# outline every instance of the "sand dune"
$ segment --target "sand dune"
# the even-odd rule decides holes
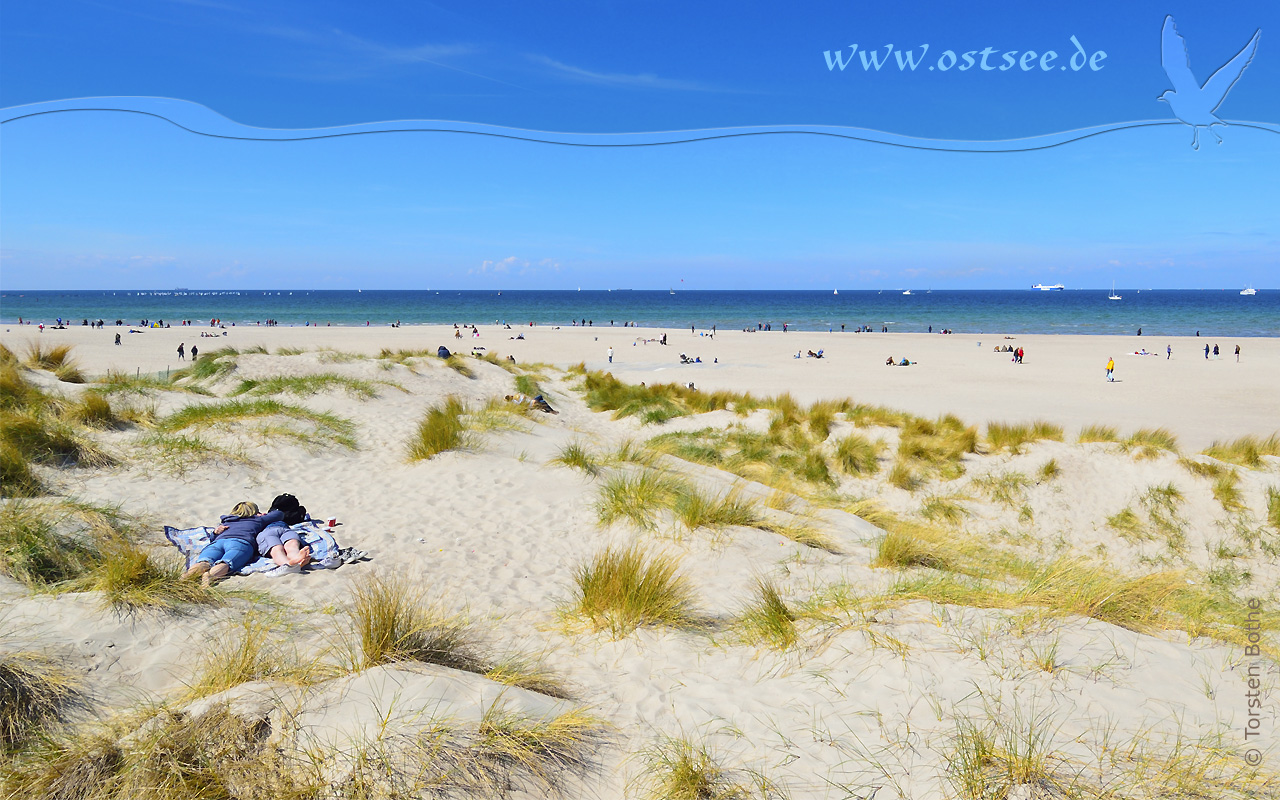
[[[0,576],[5,606],[3,652],[43,651],[76,676],[88,701],[72,720],[117,719],[144,704],[162,703],[195,719],[227,706],[237,718],[266,721],[279,766],[323,797],[354,797],[368,775],[371,797],[398,780],[427,797],[426,752],[451,765],[460,796],[670,797],[657,752],[673,758],[672,736],[708,750],[746,797],[1048,797],[1074,786],[1083,796],[1152,797],[1195,787],[1211,796],[1272,796],[1277,790],[1275,638],[1266,656],[1246,656],[1242,626],[1188,631],[1178,623],[1123,626],[1109,596],[1090,614],[1037,598],[1008,609],[903,589],[903,581],[947,580],[997,591],[1023,586],[1038,568],[1083,563],[1114,580],[1165,581],[1156,601],[1174,609],[1182,587],[1226,604],[1204,620],[1240,622],[1252,597],[1274,615],[1280,546],[1280,457],[1246,469],[1195,454],[1215,439],[1276,431],[1280,343],[1246,339],[1243,358],[1206,362],[1196,340],[1172,340],[1174,360],[1122,355],[1165,340],[1022,336],[1026,364],[990,350],[1001,341],[954,336],[720,332],[713,338],[672,331],[666,348],[644,329],[481,329],[480,338],[453,339],[453,329],[233,329],[215,341],[179,328],[135,334],[116,348],[112,330],[45,331],[39,341],[71,344],[87,375],[177,369],[177,342],[242,350],[208,397],[162,390],[110,398],[161,419],[190,404],[220,403],[245,381],[334,374],[372,386],[372,399],[341,388],[273,398],[354,422],[355,449],[292,439],[245,421],[200,433],[230,455],[176,463],[135,424],[89,434],[118,459],[114,467],[36,469],[52,495],[19,502],[39,508],[63,497],[120,507],[144,522],[143,544],[170,560],[159,526],[212,524],[236,502],[291,491],[318,517],[337,517],[339,542],[369,551],[372,560],[283,578],[233,577],[221,605],[175,613],[105,608],[98,592],[49,593]],[[630,383],[693,382],[700,391],[790,392],[800,404],[843,397],[929,416],[953,412],[969,425],[1046,419],[1065,428],[1064,440],[1026,443],[1017,453],[979,446],[937,467],[914,462],[922,484],[908,491],[890,479],[905,430],[836,413],[826,435],[798,423],[778,440],[804,436],[833,478],[807,484],[798,471],[672,456],[700,430],[706,443],[743,431],[767,437],[775,412],[719,410],[650,424],[589,409],[570,366],[580,362]],[[402,580],[443,612],[465,620],[484,663],[473,672],[409,661],[353,668],[352,597],[374,575]],[[676,559],[692,590],[696,623],[687,627],[646,626],[615,636],[572,611],[580,567],[605,549],[632,545]],[[492,414],[464,447],[410,463],[406,444],[427,409],[453,394],[473,408],[516,391],[516,373],[466,357],[470,378],[435,357],[376,358],[383,349],[434,349],[441,344],[466,354],[476,345],[528,367],[558,414]],[[689,528],[653,505],[654,526],[601,522],[598,507],[609,480],[648,470],[719,498],[736,490],[755,509],[756,523]],[[310,666],[298,673],[266,675],[198,700],[189,695],[204,657],[235,637],[248,618]],[[495,730],[541,731],[577,713],[585,721],[545,765],[555,782],[494,755]],[[740,620],[758,599],[759,580],[776,587],[794,620],[795,642],[778,650]],[[1111,442],[1076,443],[1078,429],[1099,422],[1119,429],[1166,427],[1182,450],[1141,453]],[[932,566],[877,566],[885,530],[913,531],[943,537]],[[488,669],[513,653],[543,664],[569,697],[504,685]],[[849,435],[880,443],[875,474],[841,473],[835,445]],[[607,459],[623,443],[680,433],[649,465]],[[1264,698],[1263,737],[1246,739],[1248,674],[1256,666]],[[596,477],[554,461],[569,444],[581,444],[602,463]],[[49,392],[75,397],[93,385],[65,384],[38,370],[22,373]],[[1187,459],[1235,476],[1230,504],[1215,477],[1195,474]],[[11,329],[2,342],[21,357],[36,333]],[[825,550],[787,538],[801,527],[827,539]],[[507,769],[504,788],[459,775]],[[1102,380],[1108,355],[1121,362],[1116,385]],[[976,766],[966,764],[980,738],[992,747]],[[918,362],[908,369],[883,366],[889,354]],[[703,358],[701,365],[679,365],[680,351]],[[824,359],[790,358],[822,347]],[[1244,761],[1256,746],[1262,765]]]

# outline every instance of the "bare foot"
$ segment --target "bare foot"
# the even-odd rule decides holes
[[[289,564],[294,565],[305,566],[309,564],[311,560],[311,555],[309,546],[308,546],[301,549],[296,555],[289,558]]]
[[[203,577],[201,582],[206,586],[210,586],[225,579],[230,574],[230,566],[223,561],[213,565]]]

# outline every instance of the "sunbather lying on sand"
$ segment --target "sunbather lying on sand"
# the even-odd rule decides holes
[[[242,502],[233,507],[232,514],[221,516],[221,533],[216,532],[212,541],[201,551],[198,559],[182,576],[184,580],[190,580],[203,575],[203,584],[208,585],[221,580],[245,567],[257,558],[257,535],[271,524],[283,520],[284,514],[280,510],[260,514],[256,503]]]
[[[558,414],[559,412],[552,408],[544,399],[541,394],[531,398],[521,394],[505,396],[506,401],[521,405],[528,405],[545,413]]]

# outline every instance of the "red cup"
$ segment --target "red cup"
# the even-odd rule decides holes
[[[327,528],[334,528],[337,524],[337,518],[329,518],[327,521]]]

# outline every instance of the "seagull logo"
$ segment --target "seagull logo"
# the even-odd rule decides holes
[[[1200,85],[1192,72],[1184,38],[1177,32],[1173,18],[1170,14],[1164,20],[1161,37],[1161,58],[1163,67],[1174,88],[1161,94],[1157,99],[1168,103],[1175,116],[1182,122],[1193,127],[1193,149],[1199,150],[1200,129],[1204,126],[1222,144],[1222,139],[1213,129],[1213,125],[1227,125],[1215,113],[1232,87],[1237,82],[1256,52],[1261,29],[1256,30],[1253,36],[1240,52],[1210,76],[1204,84]]]

